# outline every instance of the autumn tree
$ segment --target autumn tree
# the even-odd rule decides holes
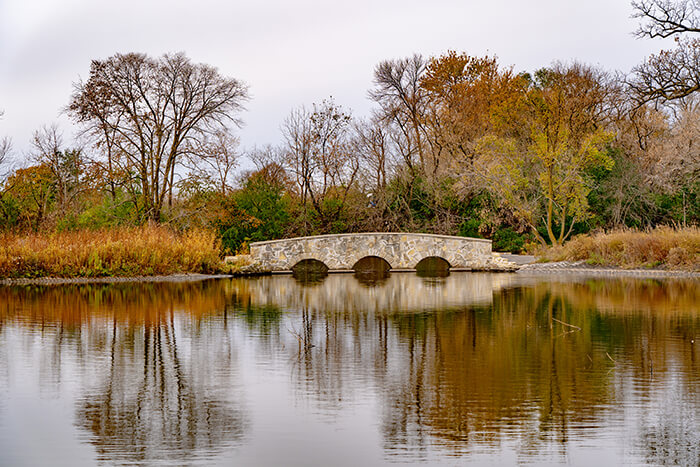
[[[524,120],[528,133],[524,139],[495,133],[487,135],[478,142],[478,173],[489,189],[512,209],[520,219],[526,223],[543,244],[546,240],[538,233],[538,227],[543,225],[548,240],[554,244],[562,244],[571,233],[575,223],[582,221],[589,215],[587,197],[591,189],[588,171],[595,167],[612,168],[612,162],[606,150],[613,137],[605,128],[608,91],[604,74],[595,69],[579,64],[567,66],[558,64],[550,68],[539,70],[521,103],[525,111]]]
[[[109,172],[128,177],[127,181],[137,187],[133,192],[144,218],[160,220],[164,203],[172,198],[176,175],[186,156],[196,158],[198,143],[208,136],[241,123],[236,116],[248,96],[247,86],[235,79],[224,77],[213,67],[203,64],[194,64],[182,53],[153,58],[142,53],[116,54],[105,60],[93,60],[88,81],[77,81],[68,109],[70,115],[76,122],[80,123],[97,148],[105,151],[104,163]]]
[[[521,77],[514,75],[510,68],[501,69],[495,57],[475,57],[450,51],[447,54],[431,59],[421,83],[429,97],[429,110],[426,124],[436,169],[441,161],[449,169],[453,169],[455,161],[472,162],[476,154],[476,145],[478,140],[493,130],[494,123],[498,124],[499,109],[506,108],[511,112],[518,112],[514,105],[520,98],[526,83]]]
[[[383,125],[390,157],[394,161],[392,173],[393,177],[386,193],[387,201],[390,208],[389,219],[384,220],[388,227],[427,230],[438,233],[444,233],[451,228],[449,210],[443,209],[445,190],[450,178],[439,172],[443,161],[441,152],[433,146],[429,131],[430,94],[422,85],[430,60],[420,55],[416,54],[410,57],[380,62],[375,68],[373,86],[368,95],[380,106],[376,113]]]
[[[56,182],[51,169],[46,163],[18,169],[7,179],[7,194],[17,203],[21,223],[34,230],[39,230],[56,198]]]

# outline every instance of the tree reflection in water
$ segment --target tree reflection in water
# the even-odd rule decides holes
[[[82,353],[81,358],[87,361],[106,361],[103,371],[91,376],[95,381],[78,401],[76,409],[76,424],[87,432],[101,459],[113,462],[146,463],[171,459],[186,463],[198,457],[211,455],[238,441],[244,436],[248,422],[244,411],[226,400],[235,382],[221,382],[212,377],[218,368],[235,366],[235,351],[226,335],[226,327],[208,327],[206,317],[221,310],[225,302],[223,282],[203,282],[182,284],[140,284],[21,289],[0,289],[1,293],[22,304],[17,315],[5,315],[0,322],[21,319],[40,327],[56,326],[55,349],[62,349],[67,339]],[[60,368],[61,355],[58,351],[53,367]],[[182,344],[183,333],[190,342]],[[178,310],[190,310],[184,317]],[[200,344],[191,344],[194,337]]]
[[[547,282],[525,287],[511,287],[494,294],[493,306],[468,306],[427,313],[419,309],[391,310],[384,312],[324,312],[322,306],[308,303],[300,305],[304,342],[313,342],[297,354],[296,376],[301,394],[314,397],[324,410],[339,409],[359,391],[358,380],[383,389],[382,429],[387,453],[418,452],[436,444],[461,455],[480,449],[495,450],[515,440],[520,458],[545,460],[554,453],[566,459],[571,439],[580,442],[597,437],[600,430],[622,425],[636,436],[636,454],[658,464],[660,460],[696,465],[700,443],[700,363],[697,346],[690,343],[700,332],[700,314],[697,288],[684,282],[657,283],[632,280],[588,280],[568,283]],[[650,399],[663,402],[670,399],[678,402],[672,410],[655,408],[656,424],[645,421]]]
[[[215,391],[202,385],[202,378],[191,365],[185,365],[179,355],[176,328],[171,314],[163,317],[163,323],[144,323],[141,336],[120,332],[115,321],[113,330],[109,374],[101,388],[86,395],[78,408],[78,423],[93,434],[93,441],[100,452],[113,460],[147,462],[155,450],[155,458],[170,457],[183,461],[203,451],[216,452],[243,435],[246,423],[244,413],[228,404],[216,399]],[[130,365],[126,366],[116,363],[123,359],[125,349],[140,349],[142,356],[129,355]],[[140,361],[142,372],[136,373],[133,365]],[[193,365],[207,364],[203,360]]]
[[[0,289],[0,337],[10,328],[33,328],[40,332],[49,363],[41,376],[50,385],[66,351],[78,355],[82,365],[95,360],[106,362],[95,375],[88,375],[76,409],[77,421],[105,461],[146,463],[165,458],[181,464],[222,450],[248,437],[251,414],[235,402],[247,388],[237,386],[238,349],[253,348],[255,360],[284,373],[293,400],[334,421],[343,410],[355,410],[359,400],[371,393],[380,411],[373,413],[385,454],[404,460],[433,461],[436,450],[458,464],[454,456],[515,451],[519,461],[566,462],[575,446],[607,444],[635,463],[697,465],[700,458],[700,297],[696,281],[584,280],[546,281],[514,275],[454,273],[431,283],[413,274],[391,274],[385,282],[368,287],[349,275],[331,275],[311,286],[288,275],[197,283]],[[276,429],[304,432],[302,421]]]

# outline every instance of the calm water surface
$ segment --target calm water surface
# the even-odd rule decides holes
[[[290,276],[214,280],[203,282],[0,288],[0,465],[335,465],[420,464],[472,465],[549,464],[591,465],[648,464],[698,465],[700,461],[700,291],[697,281],[534,278],[513,274],[454,273],[442,278],[403,274],[320,276],[301,281]]]

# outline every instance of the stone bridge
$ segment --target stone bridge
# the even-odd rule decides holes
[[[367,257],[378,257],[386,261],[392,270],[415,270],[419,262],[426,258],[437,257],[446,260],[451,270],[511,270],[513,265],[506,261],[492,254],[491,240],[417,233],[354,233],[349,234],[323,235],[250,243],[250,254],[260,272],[290,272],[295,265],[304,260],[316,260],[325,264],[331,272],[351,271],[360,260]]]

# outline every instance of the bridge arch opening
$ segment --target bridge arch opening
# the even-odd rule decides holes
[[[425,277],[447,277],[449,274],[450,265],[448,261],[441,257],[437,256],[430,256],[420,260],[416,266],[416,272],[418,276]]]
[[[305,259],[296,263],[292,268],[293,277],[299,281],[305,283],[309,283],[322,282],[328,274],[329,268],[321,261],[314,259]]]
[[[390,274],[391,265],[383,258],[376,256],[366,256],[357,261],[353,266],[354,274],[355,277],[361,284],[369,286],[379,285],[385,282],[388,278]]]
[[[392,268],[388,261],[378,256],[365,256],[357,261],[352,268],[355,272],[372,271],[376,271],[380,270],[389,272],[388,271]]]

